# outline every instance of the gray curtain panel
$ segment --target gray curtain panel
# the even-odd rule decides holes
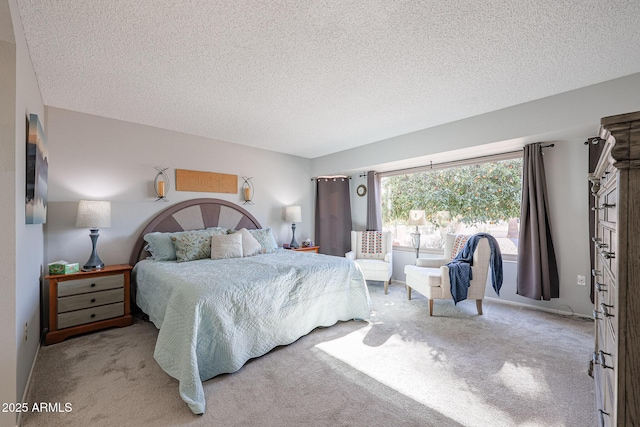
[[[367,171],[367,185],[368,189],[367,194],[367,216],[366,231],[382,231],[381,209],[380,186],[381,178],[377,175],[375,171]]]
[[[340,178],[317,178],[316,202],[315,243],[320,247],[319,252],[327,255],[344,256],[346,252],[351,251],[350,234],[352,227],[349,188],[349,181],[348,177]]]
[[[523,166],[523,179],[517,273],[517,294],[537,300],[548,300],[559,297],[559,277],[549,222],[547,189],[542,151],[540,144],[531,144],[524,147]]]

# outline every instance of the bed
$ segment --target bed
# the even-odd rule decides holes
[[[356,264],[345,258],[280,249],[251,256],[217,259],[206,258],[182,262],[167,260],[160,256],[150,260],[144,236],[149,234],[164,239],[166,234],[194,230],[237,230],[244,228],[257,237],[265,231],[254,217],[240,206],[220,199],[196,199],[174,205],[157,215],[141,233],[133,251],[131,262],[135,264],[132,274],[135,302],[159,330],[154,357],[165,372],[179,381],[179,394],[195,415],[205,413],[206,403],[202,382],[217,375],[238,371],[249,359],[262,356],[277,346],[290,344],[320,326],[330,326],[340,321],[369,319],[370,299],[362,273]]]

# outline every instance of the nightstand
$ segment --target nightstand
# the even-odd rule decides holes
[[[309,252],[313,252],[318,253],[319,251],[319,246],[315,246],[303,247],[301,245],[301,247],[293,249],[290,250],[296,251]]]
[[[124,327],[132,324],[132,318],[130,312],[130,274],[132,266],[124,264],[106,266],[100,270],[58,275],[50,275],[45,277],[49,282],[49,328],[45,341],[46,345],[57,343],[71,336],[103,329],[110,327]]]

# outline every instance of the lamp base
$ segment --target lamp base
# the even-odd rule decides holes
[[[418,226],[416,226],[416,231],[411,233],[410,234],[412,238],[412,245],[414,248],[416,252],[416,259],[420,258],[419,257],[420,245],[420,241],[421,235],[418,230]]]
[[[295,238],[295,231],[296,227],[295,223],[292,223],[292,232],[293,234],[292,239],[290,243],[290,247],[294,249],[298,249],[300,247],[298,243]]]
[[[104,268],[104,264],[98,256],[96,248],[97,240],[99,236],[98,229],[90,229],[90,236],[92,243],[92,252],[90,257],[83,267],[82,266],[82,271],[90,271],[99,270]]]
[[[94,271],[101,270],[104,268],[104,264],[102,263],[103,264],[92,266],[94,265],[84,265],[81,269],[81,271],[85,272],[89,272]]]

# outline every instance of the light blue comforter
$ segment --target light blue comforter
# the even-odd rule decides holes
[[[186,262],[144,260],[138,263],[133,270],[137,304],[160,330],[157,341],[154,356],[163,370],[179,381],[180,395],[195,414],[205,413],[205,398],[202,382],[219,374],[235,372],[249,359],[263,355],[277,346],[290,344],[319,326],[328,326],[351,319],[369,319],[370,299],[362,273],[355,263],[347,259],[311,253],[279,250],[275,253],[224,260],[201,260]]]

